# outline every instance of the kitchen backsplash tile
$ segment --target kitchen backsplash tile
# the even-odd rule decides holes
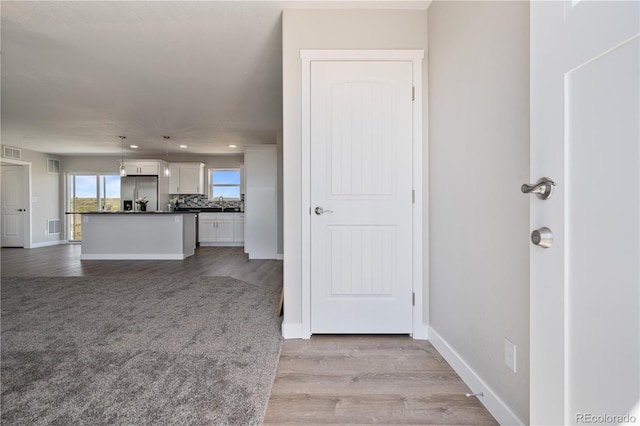
[[[171,197],[178,199],[176,206],[182,208],[211,208],[222,207],[222,204],[217,200],[211,200],[207,198],[207,196],[200,194],[194,194],[186,195],[175,195]],[[228,201],[224,200],[224,207],[231,208],[240,208],[240,201]]]

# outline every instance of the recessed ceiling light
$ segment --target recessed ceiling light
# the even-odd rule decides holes
[[[139,147],[136,145],[130,145],[130,148],[136,149]]]
[[[234,144],[232,144],[228,146],[231,148],[235,148],[238,146]]]
[[[179,145],[180,148],[187,148],[187,145]]]

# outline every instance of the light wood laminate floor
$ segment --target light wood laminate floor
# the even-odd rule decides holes
[[[265,418],[265,424],[464,424],[469,425],[498,424],[476,398],[464,396],[470,391],[429,342],[414,340],[407,336],[315,336],[308,340],[285,340]],[[80,244],[66,244],[57,246],[29,249],[2,248],[0,254],[0,276],[174,276],[178,279],[187,276],[229,276],[251,283],[277,288],[282,286],[282,261],[268,260],[248,260],[241,247],[199,247],[194,255],[183,261],[163,261],[141,260],[132,261],[80,260]]]
[[[268,425],[303,424],[425,424],[451,425],[493,425],[497,423],[475,397],[465,397],[469,389],[428,341],[413,340],[408,336],[313,336],[308,340],[285,340],[264,422]]]

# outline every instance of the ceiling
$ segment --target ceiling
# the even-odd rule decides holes
[[[181,154],[231,154],[242,152],[242,145],[273,144],[282,128],[282,49],[281,10],[287,7],[363,7],[424,8],[429,4],[423,0],[410,2],[400,1],[359,2],[261,1],[3,1],[1,12],[1,144],[47,153],[63,155],[118,155],[122,152],[119,136],[126,136],[125,152],[143,156]],[[130,144],[139,146],[134,152]]]

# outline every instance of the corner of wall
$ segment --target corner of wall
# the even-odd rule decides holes
[[[471,390],[472,393],[482,393],[477,398],[487,409],[501,425],[524,425],[525,423],[515,415],[505,403],[481,378],[449,344],[433,329],[429,327],[429,340],[433,346],[449,364]]]

